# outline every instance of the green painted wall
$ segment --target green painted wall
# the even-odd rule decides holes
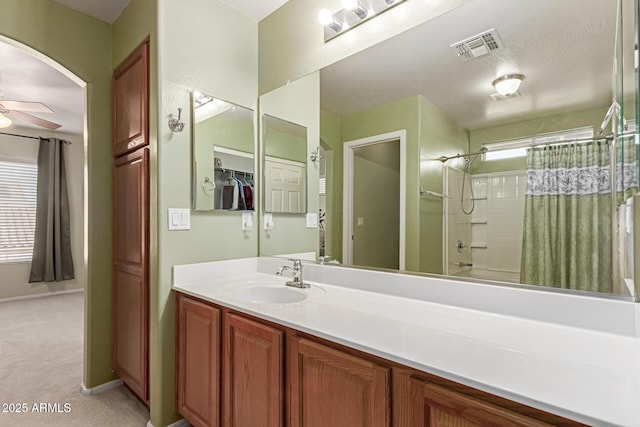
[[[290,160],[305,163],[307,159],[307,142],[304,138],[289,134],[273,129],[268,128],[263,131],[265,154],[267,156]]]
[[[420,102],[419,97],[412,97],[370,110],[343,117],[341,121],[341,136],[343,143],[350,141],[395,131],[406,130],[406,213],[405,221],[406,225],[405,245],[406,249],[405,268],[411,271],[420,271],[419,234],[415,231],[419,230],[419,200],[417,196],[419,190],[420,126],[419,106]]]
[[[151,366],[151,423],[156,426],[165,426],[179,418],[175,411],[175,307],[172,287],[172,269],[174,265],[257,256],[258,221],[254,214],[254,229],[246,233],[241,230],[241,214],[234,212],[191,212],[191,230],[171,231],[166,230],[168,208],[189,208],[191,204],[191,133],[190,92],[194,90],[255,110],[258,96],[258,43],[257,24],[248,18],[218,1],[202,0],[154,0],[158,11],[152,15],[158,19],[158,79],[156,86],[158,105],[155,115],[157,122],[157,198],[155,208],[157,219],[156,230],[158,253],[152,303],[152,343]],[[176,115],[178,106],[183,108],[182,118],[187,125],[184,132],[172,133],[166,124],[169,114]]]
[[[94,387],[115,378],[111,370],[111,272],[112,264],[111,233],[112,212],[109,208],[112,204],[111,175],[111,30],[109,25],[48,0],[4,0],[0,17],[0,34],[26,45],[54,60],[87,83],[87,133],[86,137],[87,191],[84,201],[87,205],[88,253],[86,264],[85,310],[86,314],[85,341],[85,366],[83,382],[86,387]]]
[[[343,149],[341,133],[341,118],[324,110],[320,110],[320,132],[321,144],[326,151],[325,155],[327,158],[326,184],[327,194],[327,219],[326,232],[328,236],[326,242],[325,253],[335,259],[342,261],[342,225],[343,195],[342,191],[343,175]]]
[[[420,96],[419,101],[420,133],[420,187],[443,194],[443,164],[437,158],[444,155],[448,156],[467,152],[469,145],[469,136],[468,131],[462,128],[450,118],[439,108]],[[420,264],[419,271],[424,272],[443,274],[443,200],[429,195],[418,196],[417,192],[410,196],[418,198],[420,203],[419,237],[420,241]],[[461,161],[451,161],[447,164],[454,167],[461,164]]]
[[[596,134],[608,109],[608,105],[600,108],[554,114],[532,119],[478,129],[470,131],[470,152],[477,152],[483,144],[527,137],[541,134],[578,128],[588,126],[592,126]],[[526,162],[524,157],[511,159],[486,161],[479,157],[471,166],[471,174],[478,174],[526,169]]]

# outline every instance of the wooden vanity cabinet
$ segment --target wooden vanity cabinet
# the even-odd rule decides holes
[[[177,407],[179,413],[195,427],[205,426],[210,427],[220,425],[221,335],[222,310],[208,303],[177,293],[177,308]]]
[[[420,371],[344,346],[205,302],[177,292],[177,343],[177,392],[178,410],[193,426],[258,427],[288,426],[293,427],[410,427],[557,426],[564,427],[585,425]]]
[[[231,427],[278,427],[284,425],[284,373],[283,369],[284,353],[284,332],[269,325],[229,312],[224,314],[223,329],[223,425]]]
[[[481,426],[504,427],[548,427],[552,426],[563,427],[586,427],[586,425],[524,405],[429,374],[404,367],[393,367],[393,399],[394,403],[393,422],[394,427],[470,427]]]
[[[298,336],[292,336],[288,345],[288,357],[289,421],[288,425],[292,427],[383,427],[390,426],[391,417],[390,398],[391,377],[390,369],[374,362]]]

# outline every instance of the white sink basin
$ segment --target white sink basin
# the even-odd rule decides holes
[[[300,302],[306,299],[309,293],[302,289],[298,289],[287,287],[283,284],[277,285],[257,285],[246,287],[233,288],[228,291],[228,296],[248,302],[257,303],[284,304],[288,304]]]

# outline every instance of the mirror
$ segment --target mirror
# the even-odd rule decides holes
[[[638,190],[636,145],[628,141],[635,138],[636,71],[633,65],[636,11],[633,1],[585,3],[580,0],[530,2],[523,0],[496,3],[489,0],[475,0],[410,30],[320,70],[320,144],[332,169],[326,172],[326,181],[317,187],[310,178],[308,200],[318,197],[327,203],[324,218],[324,255],[348,264],[359,258],[349,245],[350,237],[367,230],[405,238],[398,252],[404,256],[405,270],[497,282],[631,296],[634,290],[623,279],[634,275],[618,267],[623,264],[632,268],[623,218],[623,203]],[[543,246],[552,242],[537,241],[522,257],[526,227],[529,241],[556,226],[532,224],[547,214],[529,205],[538,196],[532,186],[535,178],[534,157],[526,152],[535,143],[539,152],[587,148],[602,153],[598,161],[584,165],[589,170],[618,178],[605,189],[591,190],[601,218],[588,220],[601,234],[566,229],[575,233],[573,247],[589,247],[585,252],[566,257]],[[369,214],[344,215],[343,192],[355,191],[344,186],[350,164],[348,145],[384,143],[391,138],[402,143],[401,130],[405,130],[406,150],[399,155],[405,162],[403,200],[404,213],[398,226],[369,228]],[[499,95],[492,83],[503,75],[523,74],[520,90],[509,96]],[[567,260],[548,268],[555,272],[549,277],[522,274],[524,257],[530,269],[540,267],[544,257]],[[597,137],[613,101],[618,103],[601,133],[631,136],[585,141]],[[363,188],[358,194],[369,192],[377,196],[379,206],[390,200],[376,188]],[[561,211],[576,221],[588,209],[582,205],[577,209]],[[290,244],[295,244],[298,227],[288,230]],[[369,263],[375,256],[356,263],[368,267],[383,267]],[[264,248],[260,240],[261,255],[279,254]],[[507,157],[510,147],[521,151],[513,157]],[[601,270],[582,273],[596,263]],[[582,204],[582,194],[569,199]],[[573,276],[570,282],[564,282],[563,275]],[[526,211],[536,212],[526,219]]]
[[[254,193],[255,186],[254,177],[255,166],[254,153],[255,138],[254,133],[254,114],[253,110],[197,92],[192,92],[192,115],[194,122],[192,140],[193,168],[193,209],[197,211],[253,211],[255,202]]]
[[[273,209],[284,196],[268,196],[276,202],[267,206],[265,197],[260,219],[259,254],[266,255],[292,257],[310,260],[317,260],[319,240],[318,203],[319,162],[311,160],[310,154],[318,149],[319,141],[320,94],[319,73],[315,72],[287,85],[260,96],[259,101],[263,127],[260,144],[261,159],[265,180],[272,179],[271,174],[278,176],[266,169],[268,159],[274,159],[279,163],[295,164],[298,168],[294,182],[305,193],[299,197],[294,195],[290,197],[298,202],[298,213],[287,213],[285,209]],[[274,191],[264,191],[267,184],[261,186],[264,195]]]
[[[307,205],[307,184],[306,180],[307,154],[307,131],[306,127],[272,116],[265,113],[262,117],[262,123],[264,147],[263,169],[264,189],[264,212],[271,213],[286,213],[295,214],[306,213]]]

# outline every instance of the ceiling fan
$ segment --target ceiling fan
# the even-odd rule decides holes
[[[35,116],[28,113],[40,113],[51,114],[55,112],[44,104],[39,102],[15,101],[4,100],[0,99],[0,116],[4,116],[11,120],[15,119],[20,121],[24,121],[51,130],[55,130],[61,127],[61,125]],[[5,127],[12,123],[9,122]]]

